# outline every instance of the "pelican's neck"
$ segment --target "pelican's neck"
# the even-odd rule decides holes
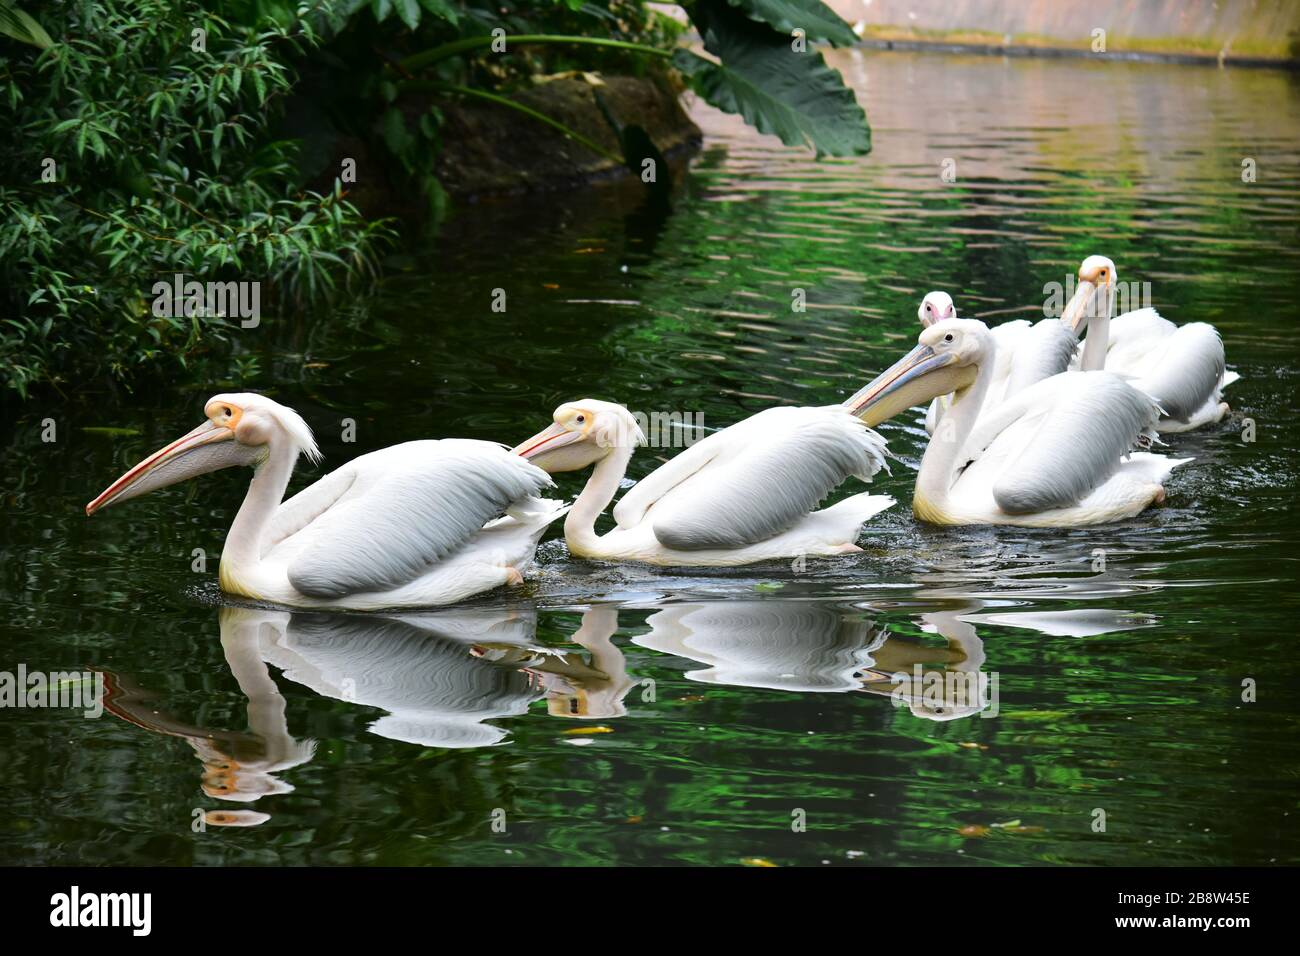
[[[571,550],[590,553],[598,546],[599,538],[595,531],[595,522],[612,500],[625,474],[633,449],[631,445],[623,446],[613,447],[610,453],[596,463],[586,485],[569,511],[565,523],[565,538]]]
[[[287,728],[286,703],[261,656],[259,633],[264,625],[282,637],[288,626],[289,616],[237,608],[223,608],[220,617],[221,639],[227,663],[241,690],[248,700],[248,723],[251,732],[269,742],[275,742],[274,751],[282,753],[289,749],[294,741]]]
[[[942,508],[949,496],[959,467],[964,464],[962,455],[966,442],[977,420],[994,372],[994,355],[986,354],[979,363],[975,381],[967,388],[954,392],[951,404],[944,414],[924,453],[916,482],[915,499],[917,514],[925,517],[923,510],[932,507]]]
[[[282,500],[296,461],[299,449],[287,443],[272,443],[264,460],[255,466],[254,475],[243,503],[228,533],[221,562],[232,567],[252,567],[262,559],[266,533],[272,518]]]
[[[1091,315],[1088,319],[1080,367],[1084,371],[1098,371],[1103,369],[1108,347],[1109,325],[1111,312],[1110,291],[1106,291],[1106,304],[1098,314]]]

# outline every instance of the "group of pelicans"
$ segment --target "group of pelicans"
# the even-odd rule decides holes
[[[767,409],[692,444],[632,487],[613,508],[614,529],[598,535],[595,522],[614,499],[642,434],[633,415],[621,405],[587,398],[557,408],[552,425],[511,450],[492,442],[461,439],[412,441],[360,456],[283,501],[298,456],[320,460],[310,429],[296,412],[260,394],[219,394],[205,404],[205,423],[135,465],[86,507],[87,514],[199,474],[237,465],[254,467],[250,488],[228,534],[220,564],[220,584],[230,594],[294,607],[372,609],[445,605],[521,579],[544,532],[562,514],[568,551],[579,558],[690,567],[739,565],[768,559],[852,553],[862,525],[895,502],[888,496],[860,493],[822,509],[819,504],[850,476],[868,481],[885,463],[886,443],[872,426],[928,401],[928,443],[916,481],[912,508],[919,520],[946,525],[997,524],[1072,528],[1128,518],[1165,499],[1164,480],[1185,461],[1149,452],[1158,432],[1179,432],[1220,421],[1228,411],[1221,390],[1233,381],[1218,332],[1205,322],[1176,326],[1147,307],[1112,318],[1117,277],[1112,260],[1092,255],[1080,267],[1076,290],[1059,317],[997,325],[959,318],[947,293],[929,292],[917,311],[923,327],[917,347],[840,405]],[[585,488],[569,506],[544,497],[554,473],[592,468]]]

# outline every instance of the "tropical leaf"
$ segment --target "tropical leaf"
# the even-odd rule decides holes
[[[0,34],[43,49],[53,46],[53,41],[41,25],[26,13],[18,9],[8,0],[0,0]]]
[[[839,75],[816,51],[794,52],[788,37],[730,7],[728,0],[698,0],[688,8],[707,50],[722,62],[716,64],[686,49],[678,49],[673,56],[674,65],[688,78],[693,89],[711,105],[739,116],[761,132],[778,136],[788,146],[810,145],[819,155],[860,155],[871,151],[870,130],[863,111]]]
[[[426,11],[435,16],[448,21],[453,25],[458,24],[458,13],[447,0],[420,0],[420,4]]]
[[[417,0],[395,0],[394,5],[402,22],[412,31],[418,27],[421,17],[421,9]]]
[[[788,36],[796,29],[802,29],[807,40],[829,42],[837,46],[851,46],[858,40],[851,28],[831,9],[819,0],[728,0],[730,5],[738,9],[750,18],[767,24]]]

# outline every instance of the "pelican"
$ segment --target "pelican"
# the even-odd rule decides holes
[[[1218,331],[1209,323],[1195,322],[1179,326],[1161,317],[1154,308],[1141,308],[1111,319],[1117,274],[1113,262],[1103,256],[1091,256],[1081,265],[1079,287],[1062,315],[1062,323],[1070,325],[1077,336],[1087,330],[1083,348],[1075,365],[1085,371],[1106,370],[1120,375],[1157,400],[1162,413],[1155,427],[1160,432],[1183,432],[1220,421],[1231,409],[1222,400],[1222,390],[1240,377],[1227,369],[1224,348]]]
[[[953,401],[943,420],[952,426],[928,443],[917,478],[913,506],[917,518],[941,525],[1002,524],[1048,527],[1084,526],[1131,517],[1165,498],[1163,483],[1171,469],[1191,459],[1176,460],[1131,449],[1149,445],[1159,410],[1154,400],[1110,372],[1075,372],[1058,374],[1026,388],[981,418],[981,412],[996,366],[996,345],[988,327],[976,320],[946,319],[923,329],[917,347],[847,401],[846,408],[872,426],[916,404],[952,391]]]
[[[205,403],[206,422],[138,463],[85,507],[88,516],[104,508],[197,475],[236,465],[253,466],[254,472],[246,497],[229,531],[220,562],[220,585],[228,594],[295,607],[370,609],[448,604],[507,583],[519,583],[546,526],[564,511],[558,502],[537,497],[554,483],[545,472],[492,442],[452,439],[407,442],[360,456],[282,503],[282,499],[299,454],[316,463],[321,458],[309,427],[297,413],[263,395],[219,394]]]
[[[773,407],[702,439],[637,483],[612,511],[617,527],[598,536],[594,524],[620,487],[635,446],[645,441],[634,416],[621,405],[590,399],[563,404],[554,413],[554,423],[513,450],[551,473],[595,467],[565,520],[565,536],[569,551],[577,557],[631,561],[670,566],[732,566],[781,557],[840,554],[861,551],[854,542],[863,523],[895,502],[889,496],[857,494],[825,509],[816,510],[822,499],[851,475],[867,481],[884,463],[884,440],[840,407]]]

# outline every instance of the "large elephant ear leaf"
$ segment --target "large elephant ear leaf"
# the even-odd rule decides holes
[[[761,132],[778,136],[787,146],[810,145],[820,155],[844,156],[866,154],[871,148],[870,130],[864,112],[838,73],[827,65],[820,53],[810,50],[796,53],[789,38],[733,9],[726,0],[697,0],[688,8],[707,50],[722,62],[716,64],[685,49],[676,50],[673,63],[688,79],[693,89],[712,106],[738,115]]]
[[[17,8],[8,0],[0,0],[0,34],[43,49],[53,46],[53,42],[48,34],[35,19]]]
[[[819,0],[727,0],[730,5],[738,9],[752,19],[760,21],[789,36],[796,30],[802,30],[807,40],[832,43],[837,46],[850,46],[858,40],[850,27],[831,9]]]

